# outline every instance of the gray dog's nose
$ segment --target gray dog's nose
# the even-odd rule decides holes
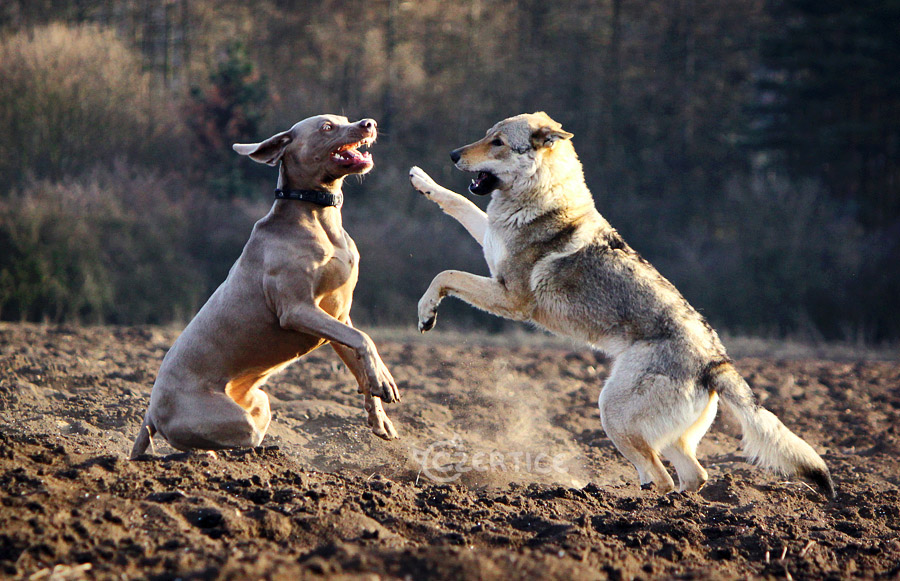
[[[450,156],[453,163],[457,163],[459,160],[461,156],[460,150],[456,149],[458,150],[455,150],[451,151]]]
[[[359,125],[364,129],[370,130],[374,130],[377,126],[376,120],[369,118],[360,120]]]

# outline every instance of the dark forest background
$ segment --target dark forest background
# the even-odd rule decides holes
[[[900,0],[500,0],[412,1],[6,0],[0,4],[0,319],[13,320],[175,324],[188,320],[225,276],[253,226],[270,205],[276,172],[233,154],[231,143],[259,141],[305,117],[326,112],[378,119],[381,137],[372,150],[377,168],[362,181],[348,180],[344,221],[363,255],[353,314],[359,324],[414,325],[416,301],[434,274],[447,267],[486,272],[479,248],[457,224],[412,191],[405,176],[410,165],[420,165],[446,186],[463,191],[468,178],[449,164],[448,151],[480,137],[497,119],[543,109],[572,133],[600,212],[715,324],[728,332],[820,340],[897,341],[900,331]],[[508,324],[452,302],[442,324],[479,325],[502,331]]]

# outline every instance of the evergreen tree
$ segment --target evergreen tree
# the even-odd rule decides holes
[[[196,142],[194,167],[202,171],[202,177],[218,198],[230,198],[252,195],[254,189],[250,184],[258,173],[261,166],[243,163],[232,151],[231,144],[239,142],[257,142],[261,137],[260,125],[265,115],[264,107],[269,98],[266,80],[259,75],[243,44],[235,41],[226,48],[226,57],[210,76],[210,85],[204,89],[197,87],[192,88],[188,110],[187,121],[194,134]]]

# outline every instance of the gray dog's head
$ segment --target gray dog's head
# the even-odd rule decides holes
[[[234,144],[233,148],[237,153],[248,156],[255,161],[273,166],[281,162],[281,177],[284,182],[280,187],[289,188],[310,188],[340,186],[340,182],[346,175],[367,173],[374,165],[371,155],[358,149],[371,145],[377,137],[376,122],[372,119],[365,119],[352,123],[345,117],[334,115],[318,115],[296,123],[291,129],[277,134],[259,143],[251,144]]]

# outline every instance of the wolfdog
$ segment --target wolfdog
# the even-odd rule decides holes
[[[790,431],[774,414],[762,408],[730,360],[716,332],[667,279],[637,253],[597,211],[568,131],[541,111],[505,119],[488,130],[484,138],[451,152],[451,159],[459,170],[477,173],[468,190],[475,195],[492,195],[486,213],[462,196],[440,186],[416,166],[409,173],[414,187],[462,224],[482,246],[491,277],[450,270],[437,274],[418,304],[418,326],[422,333],[433,328],[440,300],[450,294],[494,315],[535,324],[557,334],[583,341],[608,354],[614,361],[598,400],[603,428],[616,447],[636,467],[642,488],[657,486],[662,493],[674,490],[674,482],[659,458],[661,453],[676,469],[680,491],[698,491],[709,478],[695,456],[697,445],[715,418],[719,396],[742,423],[744,453],[757,464],[783,474],[808,478],[826,496],[835,495],[829,469],[809,444]]]

